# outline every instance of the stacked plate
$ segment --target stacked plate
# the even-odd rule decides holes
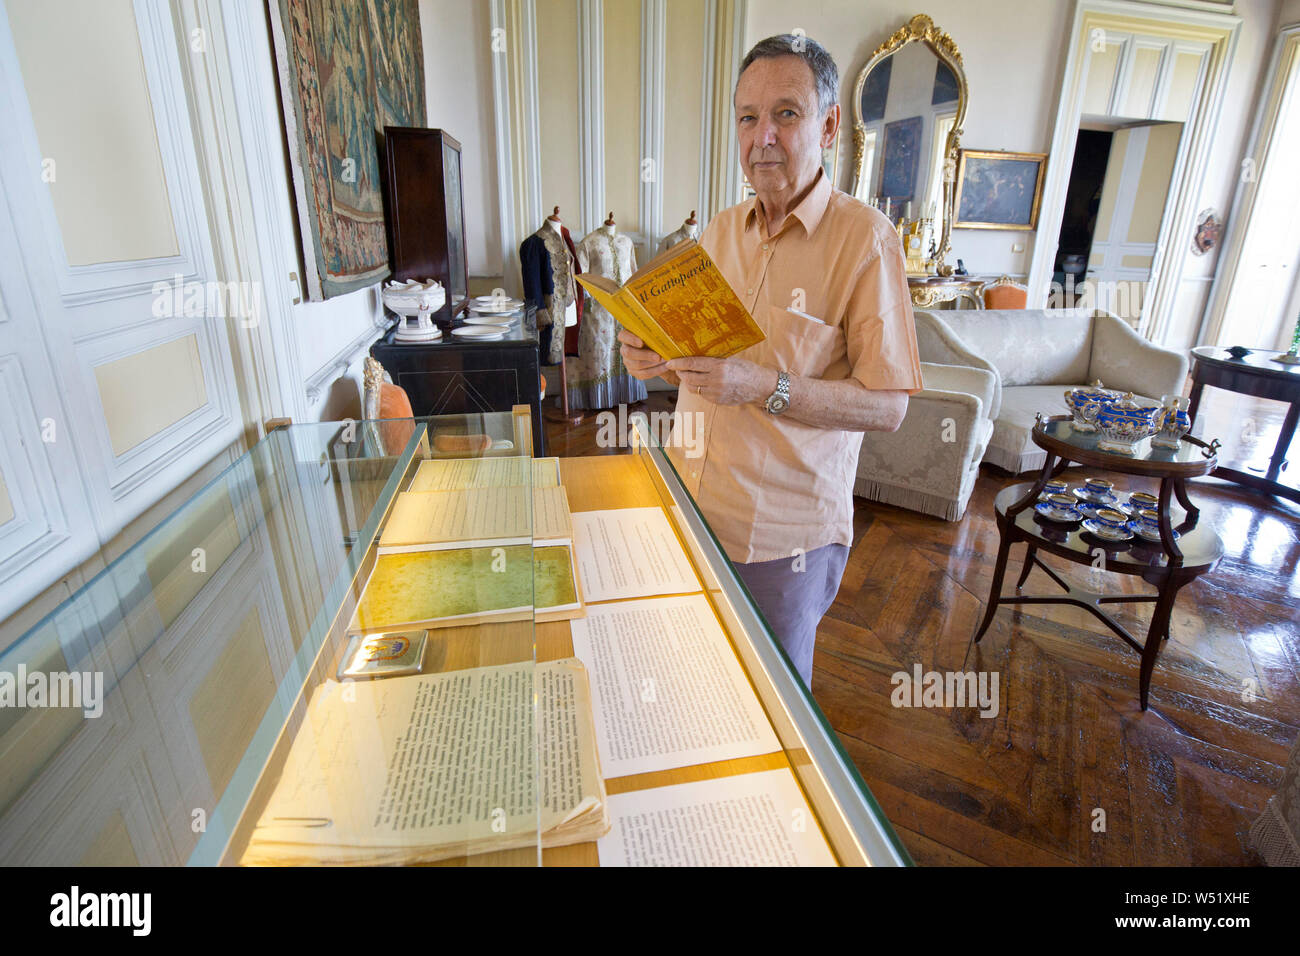
[[[499,325],[486,325],[468,324],[452,329],[451,334],[454,338],[458,338],[469,341],[496,341],[502,339],[507,331],[507,327]]]
[[[514,312],[520,309],[524,304],[522,300],[501,296],[476,296],[469,302],[469,309],[473,312],[486,315],[500,315]]]

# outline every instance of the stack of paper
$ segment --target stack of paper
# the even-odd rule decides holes
[[[595,840],[610,829],[593,730],[587,680],[581,662],[571,659],[535,664],[531,662],[348,685],[326,682],[314,694],[276,787],[240,861],[247,865],[330,864],[366,865],[426,862],[489,851],[531,846],[551,847]]]
[[[533,541],[568,544],[573,537],[566,490],[560,485],[542,487],[482,487],[444,491],[408,492],[398,495],[380,538],[378,550],[380,554],[526,543]]]

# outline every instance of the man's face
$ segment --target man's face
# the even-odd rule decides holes
[[[757,59],[741,74],[735,96],[736,118],[742,168],[759,196],[781,197],[796,192],[811,181],[822,161],[822,148],[832,145],[839,121],[839,106],[833,106],[824,117],[820,113],[812,70],[801,58],[791,55]]]

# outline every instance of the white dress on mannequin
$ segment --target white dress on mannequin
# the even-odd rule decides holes
[[[570,408],[587,409],[607,409],[619,404],[643,401],[647,396],[645,384],[629,375],[622,360],[617,336],[621,326],[613,316],[590,296],[586,302],[579,334],[579,357],[571,369],[569,379]],[[583,272],[594,272],[622,286],[637,269],[633,243],[628,237],[618,234],[615,225],[599,226],[577,244],[578,262]]]

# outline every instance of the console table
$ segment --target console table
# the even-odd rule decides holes
[[[1070,416],[1039,417],[1032,433],[1033,441],[1049,453],[1037,481],[1016,484],[1003,489],[994,500],[1000,543],[986,613],[973,640],[979,643],[1000,606],[1007,604],[1072,604],[1088,610],[1141,655],[1139,694],[1142,711],[1147,709],[1150,680],[1160,647],[1169,634],[1171,613],[1178,592],[1188,583],[1216,566],[1223,553],[1222,541],[1212,529],[1198,527],[1199,512],[1186,496],[1185,479],[1208,474],[1215,468],[1217,443],[1208,445],[1196,438],[1184,437],[1177,452],[1150,446],[1148,440],[1131,456],[1104,451],[1097,446],[1098,434],[1074,431]],[[1161,542],[1155,543],[1136,537],[1123,543],[1094,536],[1079,523],[1059,523],[1043,518],[1032,509],[1049,478],[1062,472],[1072,462],[1108,471],[1160,479],[1159,505]],[[1039,550],[1080,564],[1093,565],[1101,551],[1103,571],[1138,576],[1157,588],[1157,596],[1100,594],[1070,585],[1038,558]],[[1021,540],[1026,544],[1025,563],[1015,587],[1018,593],[1035,564],[1067,593],[1042,596],[1002,595],[1001,591],[1010,547]],[[1155,603],[1145,641],[1140,643],[1129,631],[1100,609],[1104,603]],[[1186,512],[1180,524],[1173,528],[1169,511],[1175,496]]]
[[[1212,476],[1234,482],[1254,490],[1300,502],[1300,485],[1283,483],[1281,476],[1288,463],[1286,456],[1300,420],[1300,366],[1280,364],[1271,360],[1283,353],[1274,351],[1253,351],[1241,358],[1235,358],[1222,348],[1200,347],[1191,350],[1194,359],[1189,414],[1194,427],[1204,387],[1208,385],[1241,394],[1290,403],[1266,473],[1262,477],[1244,470],[1240,463],[1217,466]]]
[[[371,347],[371,354],[389,373],[395,383],[406,391],[416,417],[512,410],[515,405],[527,404],[532,410],[533,445],[537,456],[545,456],[545,440],[541,405],[538,339],[532,308],[513,317],[508,333],[498,341],[478,341],[456,338],[450,332],[463,322],[438,322],[444,336],[438,341],[427,343],[394,343],[391,332]]]

